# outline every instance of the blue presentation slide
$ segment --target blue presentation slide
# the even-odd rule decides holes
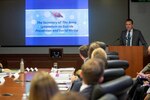
[[[81,45],[85,45],[89,43],[89,30],[88,11],[88,0],[26,0],[26,12],[25,16],[26,30],[25,35],[26,41],[26,45],[52,45],[67,46],[74,45],[72,46]]]

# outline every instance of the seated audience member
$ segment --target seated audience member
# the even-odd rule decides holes
[[[130,90],[129,93],[129,100],[133,99],[131,100],[138,100],[136,99],[140,100],[144,100],[144,99],[146,95],[146,93],[149,87],[150,81],[150,74],[147,73],[150,73],[150,64],[147,64],[142,70],[140,73],[138,73],[134,84]]]
[[[88,59],[92,58],[91,57],[92,52],[97,48],[101,48],[100,47],[97,43],[94,42],[90,44],[88,52]]]
[[[81,74],[82,70],[80,69],[76,71],[75,74],[77,76],[80,78],[81,78]]]
[[[148,64],[144,67],[140,73],[143,73],[150,72],[150,63]]]
[[[80,94],[76,92],[68,92],[66,93],[58,93],[51,99],[54,100],[86,100],[85,97],[84,97]]]
[[[139,84],[138,85],[140,86],[136,88],[135,93],[134,93],[135,95],[134,95],[134,98],[132,99],[136,100],[139,99],[139,100],[144,100],[144,98],[146,99],[147,98],[149,97],[149,94],[147,95],[147,91],[148,91],[150,85],[150,74],[138,73],[138,75],[137,75],[137,79],[139,81]],[[149,100],[150,100],[150,97]],[[147,95],[147,96],[146,95]]]
[[[92,52],[91,57],[92,58],[96,58],[107,59],[107,55],[105,51],[101,48],[97,48]]]
[[[104,67],[105,67],[104,61],[100,59],[90,59],[88,60],[83,64],[81,68],[82,72],[81,73],[83,81],[79,81],[75,83],[74,84],[71,90],[74,91],[79,92],[89,100],[91,99],[91,94],[93,90],[93,86],[96,84],[101,83],[103,80]]]
[[[88,49],[88,57],[84,61],[85,62],[90,58],[91,58],[92,53],[95,49],[100,48],[99,44],[98,43],[99,43],[98,41],[94,42],[90,44],[89,49]],[[77,77],[76,75],[74,75],[71,77],[71,81],[74,82],[74,81],[77,81],[82,79],[82,77]],[[107,63],[106,62],[108,61],[103,59],[107,65]],[[78,76],[80,76],[80,74]],[[108,56],[106,55],[106,56]],[[81,46],[82,47],[82,46]],[[104,51],[104,50],[103,50]],[[84,52],[85,53],[85,52]],[[102,52],[103,53],[103,52]],[[83,54],[83,53],[82,53]],[[102,54],[103,55],[103,54]],[[80,79],[79,79],[80,78]],[[74,83],[73,83],[74,84]]]
[[[84,46],[80,46],[79,49],[79,54],[81,58],[85,63],[86,59],[88,59],[88,45],[82,45]],[[81,70],[79,69],[80,70],[76,71],[75,76],[74,74],[71,78],[72,83],[73,82],[79,79],[80,80],[81,79],[80,74]]]
[[[106,50],[106,44],[104,42],[96,41],[92,43],[96,43],[104,50]]]
[[[104,60],[104,61],[106,65],[105,66],[105,70],[107,67],[107,55],[105,51],[101,48],[98,48],[94,50],[91,55],[91,58],[95,58]]]
[[[101,59],[104,60],[105,63],[106,65],[105,65],[105,68],[107,68],[107,55],[106,52],[102,48],[97,48],[92,52],[92,54],[91,54],[91,58],[98,58],[98,59]],[[82,76],[81,76],[81,70],[77,71],[78,73],[77,76],[76,75],[71,77],[71,79],[73,83],[74,81],[78,81],[78,78],[80,78],[81,79]],[[78,77],[77,77],[78,76]]]
[[[31,82],[30,92],[29,96],[29,100],[48,100],[52,98],[58,91],[58,88],[56,82],[54,80],[48,73],[44,72],[40,72],[36,73]]]
[[[142,83],[143,84],[144,90],[141,90],[141,89],[139,91],[141,93],[141,91],[142,91],[142,95],[141,96],[143,97],[141,100],[144,98],[144,100],[150,100],[150,94],[149,93],[150,93],[149,89],[150,87],[149,86],[150,86],[150,74],[147,74],[146,73],[144,74],[144,73],[142,73],[142,71],[144,72],[148,72],[149,71],[149,64],[142,70],[141,73],[138,73],[138,76],[141,80],[140,80]],[[147,91],[148,91],[148,94],[147,94]],[[144,69],[146,69],[144,70]],[[146,68],[147,67],[147,68]],[[144,98],[145,97],[145,98]]]
[[[73,83],[75,81],[81,81],[82,79],[81,73],[81,69],[78,70],[74,73],[76,74],[71,77],[71,82]]]
[[[87,59],[88,55],[88,45],[82,45],[84,46],[80,46],[79,49],[79,54],[82,60],[85,61]]]

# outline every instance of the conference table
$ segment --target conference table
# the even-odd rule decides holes
[[[8,77],[10,76],[5,77],[5,83],[2,85],[0,85],[0,100],[22,100],[22,98],[23,94],[29,92],[30,85],[32,78],[36,72],[25,72],[23,73],[19,73],[20,76],[19,77],[17,80],[13,80],[15,79]],[[39,69],[39,71],[43,71],[50,72],[50,69]]]
[[[23,81],[24,79],[25,74],[20,74],[20,79],[19,77],[20,82],[18,81],[19,82],[15,82],[12,78],[6,77],[5,79],[5,83],[4,84],[0,86],[0,100],[21,100],[22,98],[23,93],[25,93],[25,81]],[[10,97],[9,95],[10,93]]]

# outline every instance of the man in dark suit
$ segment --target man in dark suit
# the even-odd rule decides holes
[[[139,46],[140,44],[141,41],[141,44],[145,46],[145,47],[149,47],[148,46],[141,32],[141,31],[138,30],[133,28],[133,20],[131,19],[127,19],[125,23],[126,29],[127,30],[122,31],[120,39],[120,45],[125,46]]]
[[[71,91],[81,92],[79,93],[81,94],[87,98],[87,100],[91,100],[92,90],[93,92],[93,87],[94,85],[102,82],[103,81],[103,77],[104,69],[105,65],[103,60],[99,59],[92,58],[92,59],[87,60],[82,66],[81,70],[82,69],[81,75],[83,80],[84,81],[75,81],[73,87],[72,86]]]

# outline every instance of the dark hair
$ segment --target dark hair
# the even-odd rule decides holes
[[[106,44],[104,42],[96,41],[95,42],[96,43],[103,49],[106,50]],[[94,43],[94,42],[93,42],[93,43]]]
[[[88,52],[88,57],[91,58],[91,55],[93,51],[97,48],[100,48],[99,44],[94,42],[90,44]]]
[[[132,19],[126,19],[126,22],[130,21],[132,24],[134,23]]]
[[[80,46],[79,49],[80,54],[85,58],[89,57],[88,56],[88,49],[89,49],[88,45],[82,45],[84,46]]]

